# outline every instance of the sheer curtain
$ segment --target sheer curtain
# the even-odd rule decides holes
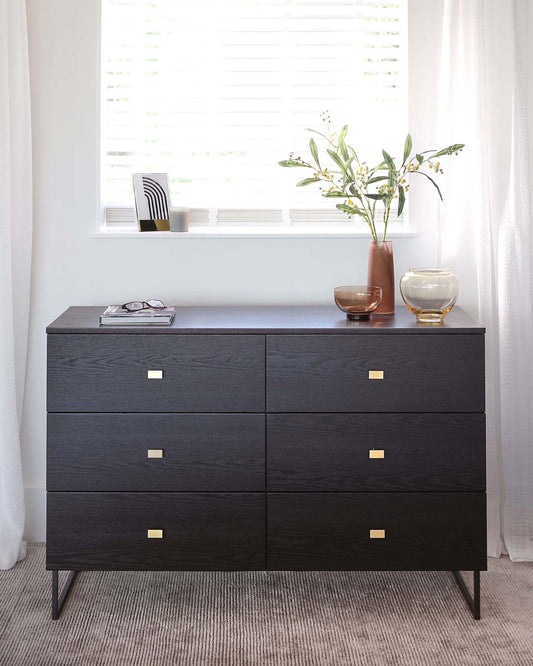
[[[532,307],[533,289],[531,242],[532,207],[527,125],[527,70],[525,28],[527,24],[527,0],[444,0],[439,103],[439,139],[441,143],[463,142],[467,146],[446,177],[446,201],[440,212],[440,263],[454,268],[461,280],[461,304],[481,319],[486,326],[488,473],[488,552],[493,557],[507,551],[513,561],[533,561],[533,325]]]
[[[0,284],[2,299],[0,312],[0,569],[6,569],[25,556],[25,545],[22,539],[24,524],[24,509],[19,437],[24,387],[28,332],[31,253],[32,207],[31,141],[29,75],[25,0],[0,0]]]

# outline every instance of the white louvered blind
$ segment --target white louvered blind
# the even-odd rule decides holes
[[[407,0],[132,0],[103,0],[102,25],[102,188],[107,224],[134,222],[132,174],[136,172],[168,172],[173,205],[189,206],[192,210],[192,224],[296,224],[346,220],[330,200],[320,198],[317,185],[295,189],[295,182],[311,174],[304,169],[284,169],[277,164],[292,152],[308,155],[309,127],[321,130],[320,113],[329,110],[334,126],[350,125],[347,140],[367,162],[379,161],[382,148],[400,156],[407,127]]]

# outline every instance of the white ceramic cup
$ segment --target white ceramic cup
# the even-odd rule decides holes
[[[181,207],[169,207],[169,212],[170,232],[187,232],[189,229],[189,219],[190,213],[189,208]]]

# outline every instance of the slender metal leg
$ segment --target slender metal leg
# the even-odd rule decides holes
[[[58,576],[58,570],[52,570],[52,619],[54,620],[58,619],[59,615],[70,590],[73,582],[76,575],[77,571],[70,571],[61,593],[59,593]]]
[[[473,571],[473,597],[467,587],[461,574],[459,571],[451,571],[470,609],[475,620],[480,620],[480,571]]]

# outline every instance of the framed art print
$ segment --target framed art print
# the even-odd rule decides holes
[[[169,208],[170,202],[168,176],[166,173],[139,173],[133,175],[133,183],[137,218],[140,232],[149,231],[169,231]]]

